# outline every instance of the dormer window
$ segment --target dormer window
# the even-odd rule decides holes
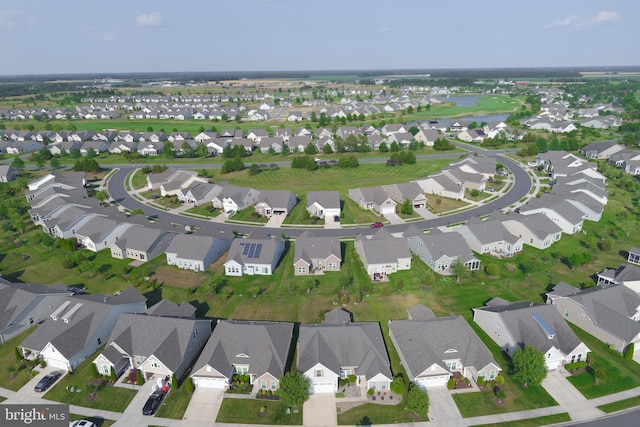
[[[445,354],[452,353],[457,353],[457,350],[455,349],[449,349],[445,351]]]

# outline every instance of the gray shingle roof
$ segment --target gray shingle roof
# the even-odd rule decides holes
[[[556,294],[556,288],[558,288],[558,294],[569,298],[582,305],[599,327],[628,342],[640,334],[640,323],[633,321],[630,317],[635,315],[640,305],[640,295],[624,285],[616,285],[605,288],[593,287],[582,290],[572,287],[564,282],[560,282],[548,295]]]
[[[558,348],[567,355],[574,350],[581,342],[562,317],[556,308],[551,305],[538,303],[524,302],[515,302],[508,305],[500,305],[490,306],[474,309],[497,313],[501,317],[509,332],[518,345],[532,345],[541,352],[545,353],[552,347]],[[555,332],[555,336],[550,339],[533,317],[532,313],[538,313]]]
[[[360,322],[341,325],[301,325],[299,332],[298,369],[305,373],[318,362],[339,375],[341,366],[356,366],[356,375],[365,375],[366,379],[382,373],[388,378],[392,378],[389,360],[379,324],[372,322]]]
[[[369,239],[361,234],[356,237],[356,241],[361,245],[364,259],[367,264],[395,263],[400,258],[411,258],[411,254],[406,239],[393,237],[386,229],[381,228]]]
[[[204,236],[189,234],[177,234],[172,240],[166,250],[167,253],[176,253],[178,257],[186,259],[202,259],[214,244],[217,239],[211,236]]]
[[[224,375],[231,377],[234,365],[249,365],[249,373],[260,376],[268,372],[278,378],[284,373],[290,349],[293,333],[293,324],[284,322],[234,321],[220,320],[214,329],[207,343],[195,364],[192,372],[196,372],[208,365]]]
[[[401,353],[406,363],[405,367],[412,379],[434,364],[438,365],[443,369],[448,370],[445,360],[460,358],[464,367],[473,367],[479,370],[492,363],[498,366],[491,353],[471,328],[462,316],[448,316],[425,320],[397,320],[389,322],[389,328],[398,346],[397,350]]]
[[[310,231],[306,231],[296,238],[294,248],[294,264],[299,260],[304,260],[311,264],[311,260],[316,259],[324,259],[333,254],[342,260],[341,251],[341,246],[340,239],[336,237],[318,236]]]
[[[48,294],[69,295],[69,292],[57,287],[28,283],[12,283],[0,278],[0,330],[2,330],[10,325],[39,295]]]
[[[321,206],[326,209],[340,209],[340,195],[339,191],[309,191],[307,194],[307,208],[311,205],[316,202]]]
[[[194,306],[187,302],[183,302],[179,305],[167,299],[164,299],[148,308],[146,314],[152,316],[187,318],[194,318],[197,310]]]
[[[147,357],[153,355],[168,368],[175,371],[189,353],[196,350],[189,347],[190,339],[197,324],[211,321],[205,320],[156,316],[149,316],[142,314],[135,314],[123,313],[119,317],[107,342],[109,346],[113,342],[130,356],[137,355]]]

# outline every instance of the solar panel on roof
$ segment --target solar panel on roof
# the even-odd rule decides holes
[[[553,328],[536,312],[535,311],[532,315],[532,316],[540,326],[547,335],[549,338],[553,338],[555,336],[555,332]]]
[[[262,245],[263,244],[257,244],[257,246],[255,252],[255,258],[259,258],[261,253]]]

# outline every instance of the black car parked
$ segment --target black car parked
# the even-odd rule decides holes
[[[48,374],[43,377],[37,384],[33,389],[37,392],[43,392],[45,391],[61,377],[62,373],[57,371]]]
[[[154,415],[158,409],[164,398],[166,394],[159,390],[150,395],[144,406],[142,411],[143,415]]]

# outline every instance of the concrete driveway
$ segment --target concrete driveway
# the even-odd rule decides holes
[[[124,414],[138,415],[142,416],[142,410],[148,398],[157,388],[157,384],[155,379],[151,379],[146,382],[140,387],[135,396],[125,410]]]
[[[588,420],[597,418],[605,415],[602,411],[594,407],[587,400],[566,378],[561,371],[550,371],[542,383],[543,388],[568,412],[573,421],[580,420]]]
[[[67,374],[67,371],[55,367],[47,366],[39,370],[41,371],[33,378],[26,383],[19,391],[19,395],[25,395],[30,397],[41,398],[52,388],[57,384],[59,380],[55,383],[50,386],[45,392],[35,392],[34,387],[43,377],[49,373],[57,371],[62,373],[61,379],[63,377]]]
[[[451,395],[452,392],[445,387],[434,387],[426,389],[429,399],[429,406],[428,415],[430,423],[434,423],[434,425],[447,426],[464,426],[465,424],[461,415]]]
[[[337,426],[337,415],[336,402],[334,393],[317,393],[310,395],[309,399],[304,403],[303,410],[303,426]]]
[[[183,419],[194,422],[194,421],[205,422],[215,422],[221,404],[224,397],[224,389],[216,389],[203,387],[199,387],[194,390],[192,397],[186,410]]]
[[[396,213],[386,213],[388,214],[384,214],[384,218],[389,221],[390,224],[402,224],[406,222],[400,218]]]

